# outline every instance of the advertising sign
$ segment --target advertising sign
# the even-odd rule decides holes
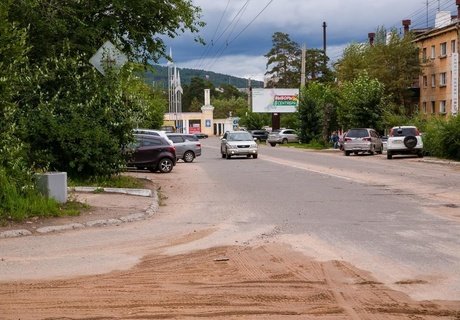
[[[451,59],[452,67],[452,106],[451,111],[452,115],[457,115],[458,113],[458,90],[459,72],[458,67],[459,61],[459,57],[458,53],[452,53],[452,61]]]
[[[258,88],[252,88],[252,111],[258,113],[289,113],[296,112],[298,107],[299,101],[299,89],[286,89],[272,88],[268,89]]]

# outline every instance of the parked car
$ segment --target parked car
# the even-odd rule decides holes
[[[377,153],[382,154],[383,150],[383,145],[379,135],[374,129],[368,128],[354,128],[347,131],[343,144],[343,149],[345,156],[349,156],[353,152],[356,156],[356,154],[364,152],[372,154]]]
[[[387,144],[387,159],[392,159],[393,155],[408,154],[414,154],[419,157],[423,157],[423,142],[422,137],[417,127],[413,126],[396,126],[391,129],[388,137]]]
[[[268,137],[268,131],[264,130],[251,130],[249,131],[253,137],[259,141],[266,141]]]
[[[170,144],[165,138],[159,136],[144,134],[134,134],[135,141],[128,146],[128,157],[127,162],[128,166],[132,166],[138,169],[147,169],[153,172],[159,171],[162,173],[170,173],[176,163],[176,151],[174,146]]]
[[[193,134],[199,139],[208,138],[208,135],[204,133],[198,132]]]
[[[176,155],[177,159],[181,159],[185,162],[189,163],[193,161],[197,156],[201,156],[201,144],[196,136],[191,134],[172,133],[167,135],[171,141],[172,140],[174,145],[176,149]]]
[[[267,141],[272,147],[276,146],[276,144],[286,144],[292,142],[297,142],[299,141],[299,137],[295,131],[296,130],[290,129],[279,129],[271,132],[268,136]]]
[[[169,144],[173,145],[173,143],[168,137],[166,131],[161,130],[149,129],[136,128],[132,131],[136,134],[144,134],[158,136],[165,138],[168,142]]]
[[[258,156],[258,146],[255,140],[249,132],[243,131],[227,131],[221,139],[221,152],[222,158],[230,159],[233,156],[246,156],[249,158],[252,156],[255,160]]]

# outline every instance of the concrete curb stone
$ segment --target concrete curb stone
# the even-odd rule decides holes
[[[100,227],[117,225],[130,222],[139,221],[150,217],[157,212],[159,205],[158,196],[157,192],[149,189],[136,189],[114,188],[79,187],[73,187],[68,190],[78,192],[95,192],[116,193],[137,196],[148,197],[152,197],[152,204],[143,212],[137,212],[117,218],[93,220],[82,223],[73,223],[58,225],[54,225],[42,227],[35,230],[37,233],[42,234],[72,230],[88,227]],[[0,232],[0,238],[9,238],[34,235],[31,231],[24,229],[19,229],[15,230],[11,230]]]

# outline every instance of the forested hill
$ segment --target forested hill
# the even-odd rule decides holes
[[[218,87],[223,84],[229,84],[234,86],[237,88],[246,88],[248,85],[248,79],[240,78],[228,75],[217,73],[210,71],[192,69],[184,68],[177,68],[180,72],[181,85],[188,85],[193,77],[199,77],[204,79],[207,77],[210,82],[216,87]],[[168,68],[158,65],[154,67],[155,69],[155,73],[147,72],[145,76],[148,83],[154,83],[163,87],[167,87]],[[263,88],[263,82],[259,81],[251,80],[251,86],[255,88]]]

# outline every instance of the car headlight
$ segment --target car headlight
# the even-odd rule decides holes
[[[237,146],[236,145],[226,144],[227,149],[237,149]]]
[[[258,147],[257,143],[253,143],[255,144],[251,144],[250,147],[251,148],[258,148]]]

